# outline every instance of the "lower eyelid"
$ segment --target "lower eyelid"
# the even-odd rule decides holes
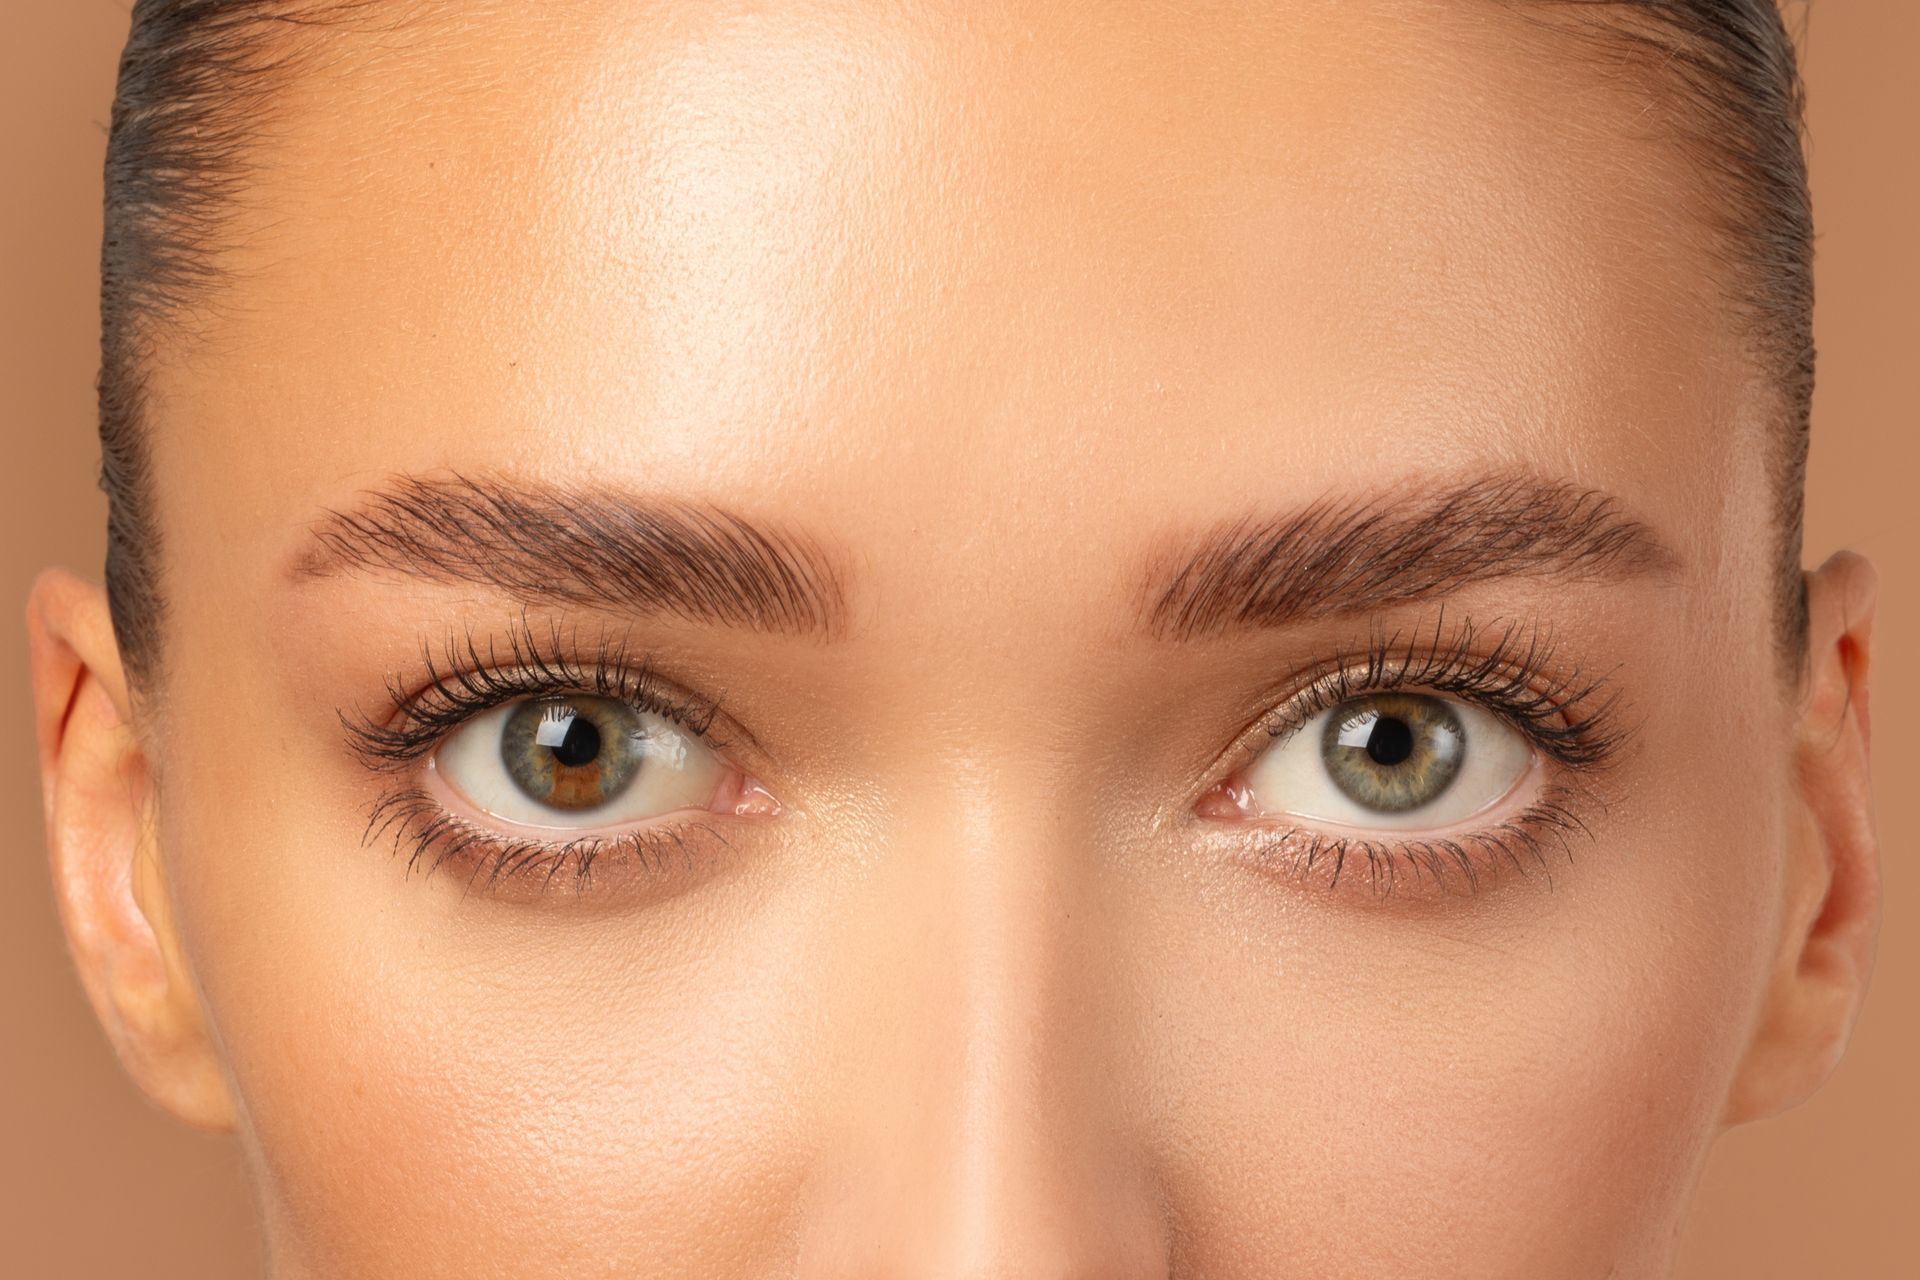
[[[470,893],[477,891],[505,900],[619,888],[664,889],[711,866],[732,843],[719,827],[724,815],[687,814],[641,827],[603,833],[570,833],[564,841],[523,838],[490,829],[449,809],[421,787],[408,786],[387,794],[373,811],[362,843],[368,846],[390,839],[395,857],[405,856],[406,871],[429,879],[448,872]]]
[[[1379,833],[1257,821],[1219,825],[1241,853],[1264,873],[1302,886],[1343,893],[1369,893],[1382,898],[1411,895],[1432,897],[1469,896],[1512,878],[1538,879],[1551,889],[1556,870],[1572,865],[1577,845],[1594,840],[1588,816],[1605,805],[1596,791],[1574,780],[1552,780],[1523,808],[1500,821],[1465,829],[1383,836]]]

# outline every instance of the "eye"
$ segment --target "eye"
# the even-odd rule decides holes
[[[446,737],[433,755],[433,768],[453,791],[483,813],[525,826],[579,828],[612,826],[712,804],[729,775],[729,767],[691,732],[664,717],[609,698],[586,695],[536,697],[507,703],[473,717]]]
[[[1241,817],[1289,816],[1360,828],[1424,829],[1448,827],[1491,807],[1510,794],[1529,771],[1534,755],[1524,736],[1487,711],[1464,701],[1398,691],[1352,697],[1327,708],[1268,747],[1226,790]]]

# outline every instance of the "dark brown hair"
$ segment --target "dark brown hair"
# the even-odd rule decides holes
[[[321,31],[378,20],[383,0],[136,0],[120,68],[105,167],[105,228],[102,257],[102,362],[98,381],[103,487],[110,502],[105,580],[122,659],[137,690],[151,690],[158,676],[164,607],[162,548],[151,473],[146,372],[158,351],[217,300],[219,234],[249,181],[248,153],[260,145],[277,88],[325,56]],[[1773,0],[1498,0],[1554,18],[1626,74],[1649,75],[1670,103],[1674,132],[1704,178],[1703,206],[1725,263],[1730,293],[1757,361],[1777,382],[1780,406],[1768,458],[1776,493],[1777,639],[1785,663],[1796,670],[1803,658],[1806,615],[1800,564],[1804,474],[1814,369],[1811,266],[1812,226],[1802,142],[1802,92],[1793,46]]]

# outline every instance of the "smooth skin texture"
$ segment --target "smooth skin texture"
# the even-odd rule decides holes
[[[276,1276],[1649,1277],[1665,1275],[1689,1193],[1715,1134],[1806,1098],[1839,1056],[1867,980],[1878,899],[1867,763],[1873,569],[1845,552],[1808,574],[1812,651],[1803,684],[1782,681],[1770,637],[1768,385],[1745,357],[1699,234],[1694,170],[1644,127],[1645,91],[1586,64],[1549,29],[1493,4],[1292,0],[1247,11],[1166,5],[702,4],[461,6],[459,18],[315,35],[323,69],[293,83],[227,259],[234,276],[155,375],[156,472],[169,604],[160,687],[129,689],[98,587],[50,570],[28,604],[54,880],[85,985],[131,1075],[187,1122],[236,1131],[256,1173]],[[622,636],[678,687],[722,701],[730,761],[779,801],[659,880],[609,867],[585,892],[472,891],[462,871],[423,875],[363,833],[383,790],[341,731],[451,630],[499,638],[525,619]],[[1448,617],[1550,626],[1556,664],[1606,676],[1636,725],[1567,849],[1464,885],[1297,877],[1259,853],[1262,825],[1202,814],[1236,747],[1307,667]],[[296,575],[318,524],[399,476],[455,472],[714,504],[803,537],[835,565],[847,618],[831,635],[773,634],[633,610],[529,604],[499,591],[383,571]],[[1314,503],[1510,472],[1606,491],[1673,551],[1673,572],[1575,581],[1513,575],[1370,611],[1175,640],[1137,626],[1142,568],[1192,532]]]

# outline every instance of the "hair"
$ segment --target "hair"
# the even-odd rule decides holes
[[[109,502],[105,580],[115,634],[131,685],[149,693],[159,680],[165,600],[151,458],[148,375],[157,354],[217,298],[220,236],[248,186],[251,156],[264,144],[276,93],[321,54],[320,33],[368,15],[382,0],[135,0],[112,112],[105,168],[105,215],[101,269],[100,484]],[[1669,89],[1675,133],[1707,185],[1701,207],[1727,270],[1730,297],[1756,361],[1778,389],[1777,422],[1770,428],[1768,467],[1775,494],[1776,642],[1786,669],[1798,670],[1805,659],[1806,605],[1800,566],[1805,465],[1814,374],[1812,327],[1812,220],[1803,147],[1803,93],[1792,40],[1773,0],[1504,0],[1508,7],[1539,10],[1589,42],[1593,55]]]

